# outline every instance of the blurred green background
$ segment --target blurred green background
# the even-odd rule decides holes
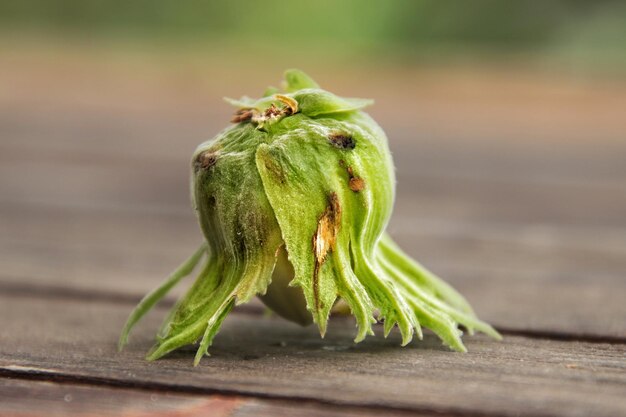
[[[334,59],[326,65],[350,62],[377,64],[387,63],[407,65],[426,62],[473,62],[487,60],[515,60],[516,64],[541,67],[556,65],[564,70],[621,74],[626,70],[626,2],[618,0],[559,0],[506,2],[495,0],[455,1],[413,0],[361,1],[357,0],[300,2],[294,1],[196,1],[178,2],[159,0],[122,1],[76,0],[6,0],[0,3],[0,30],[5,41],[27,36],[49,40],[51,36],[66,40],[130,43],[168,48],[194,49],[206,53],[311,61]]]

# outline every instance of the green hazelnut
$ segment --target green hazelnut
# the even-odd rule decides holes
[[[144,298],[130,316],[120,339],[120,348],[125,344],[131,328],[160,299],[204,258],[204,264],[196,280],[165,321],[148,359],[156,359],[180,347],[200,340],[195,364],[205,355],[223,320],[234,305],[245,303],[257,295],[271,309],[283,317],[304,325],[314,322],[324,337],[330,313],[339,300],[347,306],[357,322],[356,343],[373,334],[372,324],[382,320],[386,336],[396,324],[406,345],[415,334],[421,339],[421,326],[431,328],[452,350],[465,351],[459,325],[470,331],[478,330],[497,338],[501,337],[491,326],[479,320],[463,297],[447,284],[402,252],[385,232],[393,208],[395,183],[393,163],[384,131],[362,110],[371,100],[341,98],[322,89],[300,70],[286,71],[284,93],[272,88],[260,99],[227,100],[237,108],[230,127],[198,147],[192,158],[192,195],[199,222],[206,241],[197,252],[169,277],[167,281]]]

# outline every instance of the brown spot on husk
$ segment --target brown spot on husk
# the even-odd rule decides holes
[[[349,188],[354,192],[358,192],[364,189],[365,187],[365,180],[362,178],[354,175],[352,167],[347,167],[347,171],[349,175]]]
[[[355,148],[356,144],[351,135],[345,133],[339,132],[333,132],[327,137],[330,143],[337,148],[347,150],[351,150]]]
[[[267,155],[262,155],[263,162],[265,167],[281,184],[285,184],[285,175],[279,163],[274,160],[271,156]]]
[[[339,203],[338,197],[335,192],[330,192],[328,205],[318,220],[318,225],[312,241],[315,263],[313,277],[313,293],[317,310],[323,307],[319,295],[319,272],[329,253],[334,250],[341,223],[341,207]]]
[[[358,192],[364,189],[365,187],[365,182],[362,178],[358,177],[351,177],[349,181],[349,188],[354,192]]]
[[[215,165],[217,161],[218,157],[218,152],[214,150],[208,150],[204,151],[197,156],[194,164],[196,169],[208,169]]]

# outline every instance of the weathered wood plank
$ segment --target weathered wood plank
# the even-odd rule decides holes
[[[391,232],[408,253],[420,260],[464,293],[482,317],[498,326],[511,330],[548,332],[601,337],[626,337],[626,283],[623,278],[626,271],[626,239],[609,231],[596,233],[596,239],[587,242],[588,233],[574,229],[533,228],[511,225],[474,225],[470,223],[439,220],[414,220],[397,218],[392,223]],[[146,213],[130,211],[84,210],[24,206],[15,208],[0,207],[5,233],[0,235],[0,288],[32,292],[40,295],[62,295],[78,297],[87,292],[90,297],[113,297],[130,304],[160,282],[168,273],[194,250],[201,237],[190,209],[168,213]],[[184,290],[183,286],[172,293],[176,297]]]
[[[428,218],[433,217],[482,223],[499,222],[522,224],[550,224],[555,226],[614,227],[626,228],[623,214],[626,210],[626,173],[621,163],[626,157],[626,145],[624,150],[616,152],[605,160],[598,156],[598,165],[608,164],[612,157],[620,161],[612,163],[615,167],[599,174],[598,178],[590,181],[585,178],[594,175],[594,170],[567,168],[564,173],[544,176],[534,173],[530,168],[525,174],[519,166],[516,174],[506,173],[503,167],[482,172],[477,167],[494,163],[488,156],[479,157],[474,149],[473,162],[464,164],[452,158],[440,166],[420,159],[420,147],[399,147],[399,155],[416,155],[415,160],[398,158],[398,194],[396,214],[403,216],[409,214],[415,218]],[[4,155],[0,151],[0,203],[25,203],[73,207],[131,207],[151,209],[176,208],[182,211],[188,207],[188,159],[194,146],[189,146],[184,155],[171,161],[157,158],[100,158],[96,155],[63,155],[52,158],[45,154],[23,160],[10,154]],[[503,158],[512,165],[532,165],[524,158],[520,160]],[[553,165],[565,164],[561,159],[555,159]]]
[[[564,137],[560,143],[548,142],[530,142],[521,138],[507,137],[505,133],[496,141],[484,138],[470,129],[459,135],[432,136],[421,130],[416,130],[383,121],[400,177],[409,180],[416,175],[516,183],[594,186],[605,187],[625,185],[626,169],[622,162],[626,153],[626,141],[603,138],[590,130],[588,141],[571,141]],[[101,167],[159,165],[161,170],[171,171],[188,163],[191,153],[199,143],[216,135],[227,124],[222,120],[203,117],[189,124],[177,119],[164,119],[159,115],[138,119],[126,114],[106,114],[91,112],[77,119],[75,115],[58,115],[47,122],[24,111],[9,115],[0,110],[0,161],[18,168],[37,164],[67,166],[77,169],[86,166]],[[626,134],[626,124],[621,135]]]
[[[434,336],[426,335],[425,340],[400,349],[398,335],[394,333],[387,339],[373,337],[358,345],[353,345],[354,327],[350,320],[334,320],[324,341],[313,328],[301,328],[284,321],[235,314],[228,318],[211,351],[213,356],[207,358],[196,368],[192,367],[192,350],[184,349],[161,361],[147,363],[142,359],[164,310],[149,316],[133,337],[127,351],[115,353],[115,342],[127,312],[117,306],[95,302],[40,300],[17,297],[2,297],[0,304],[0,369],[6,372],[89,379],[112,385],[123,383],[136,386],[203,393],[226,393],[288,399],[306,399],[337,404],[448,412],[493,415],[616,416],[626,412],[626,400],[623,395],[626,385],[626,350],[623,344],[600,344],[526,339],[522,337],[508,337],[501,343],[482,337],[466,338],[469,354],[460,354],[447,351]]]
[[[275,400],[233,395],[192,394],[162,390],[139,389],[120,386],[115,388],[99,385],[93,381],[85,381],[81,384],[55,381],[46,381],[44,375],[41,380],[23,379],[14,379],[25,375],[15,374],[13,378],[0,378],[0,417],[69,416],[75,417],[86,416],[131,416],[135,417],[162,416],[185,416],[244,417],[248,416],[263,417],[299,416],[306,417],[336,416],[343,417],[371,417],[385,415],[413,416],[417,417],[435,414],[395,410],[387,412],[378,408],[371,409],[360,407],[331,405],[312,401],[299,401]]]
[[[232,415],[232,411],[242,405],[246,400],[236,397],[210,396],[204,398],[188,394],[173,393],[156,390],[142,390],[124,389],[41,381],[0,378],[0,416],[6,417],[57,416],[136,416],[206,415],[210,410],[217,416],[225,416]]]

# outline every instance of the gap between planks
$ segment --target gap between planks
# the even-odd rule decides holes
[[[186,394],[167,391],[160,392],[131,388],[105,387],[91,384],[69,383],[61,383],[15,378],[0,378],[0,416],[11,417],[59,416],[90,417],[98,416],[173,417],[211,416],[216,417],[325,417],[329,416],[346,417],[377,417],[381,415],[391,415],[380,410],[358,407],[333,406],[310,402],[262,399],[254,397]],[[392,411],[394,416],[433,417],[434,414]]]
[[[502,417],[502,413],[479,413],[462,410],[446,410],[412,407],[393,407],[373,404],[366,406],[356,403],[352,404],[314,399],[307,397],[298,398],[290,396],[255,394],[247,394],[236,391],[171,385],[151,382],[131,383],[127,381],[113,378],[99,378],[70,374],[42,368],[14,366],[0,366],[0,377],[15,380],[45,382],[66,386],[75,386],[108,388],[127,392],[145,392],[153,394],[183,394],[197,398],[218,398],[231,399],[231,402],[242,402],[234,405],[225,416],[234,417],[239,415],[270,416],[277,416],[277,407],[290,410],[300,416],[330,416],[374,417],[383,415],[425,417],[429,416],[446,417]],[[200,412],[209,412],[200,408],[197,415],[205,415]],[[3,416],[2,405],[0,406],[0,416]],[[260,405],[253,403],[254,400],[260,401]],[[192,410],[187,415],[196,415]],[[93,414],[96,410],[91,410],[89,416]],[[536,417],[543,417],[540,415],[532,415]],[[213,406],[210,411],[215,411]]]
[[[12,283],[7,283],[0,281],[0,289],[3,295],[56,300],[66,300],[83,302],[90,301],[128,306],[128,314],[141,299],[135,296],[100,290],[96,292],[74,288],[53,286]],[[609,335],[589,334],[577,332],[557,331],[549,331],[538,329],[519,329],[503,326],[493,326],[504,336],[520,336],[532,339],[580,342],[618,344],[626,344],[626,337]],[[231,314],[255,316],[261,318],[266,314],[267,310],[257,299],[250,303],[237,306]],[[175,305],[176,299],[171,297],[166,297],[154,307],[154,311],[161,311],[165,314],[167,310]],[[350,317],[332,317],[333,320],[350,320]],[[377,322],[374,326],[381,327],[383,322]]]

